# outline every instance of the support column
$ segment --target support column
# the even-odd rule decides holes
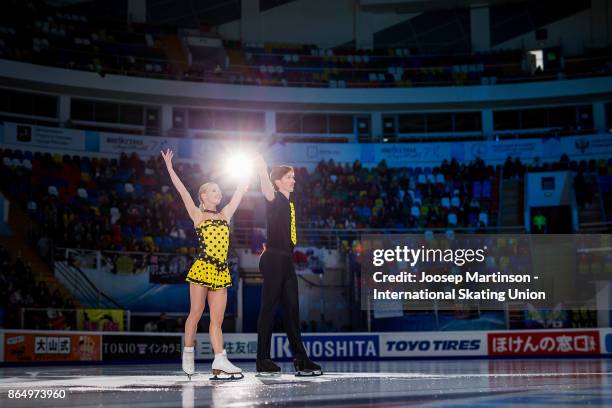
[[[71,98],[66,95],[60,95],[58,101],[58,117],[61,128],[70,120],[71,116]]]
[[[608,125],[606,122],[606,118],[605,103],[603,102],[597,102],[593,104],[593,116],[594,126],[598,133],[607,133]]]
[[[162,136],[168,135],[169,130],[173,128],[173,109],[171,105],[164,104],[161,108],[161,124],[160,124]]]
[[[377,142],[377,143],[382,141],[384,131],[383,127],[382,112],[371,112],[371,128],[372,140]]]
[[[494,134],[493,111],[490,109],[483,109],[481,118],[483,135],[488,139],[494,139]]]
[[[481,4],[472,4],[470,8],[470,23],[472,52],[488,52],[491,48],[491,43],[489,10],[489,6],[486,2]]]
[[[266,143],[270,141],[272,136],[277,133],[276,132],[276,113],[273,111],[265,111],[265,116],[264,139]]]

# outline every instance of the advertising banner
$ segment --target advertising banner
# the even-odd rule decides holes
[[[25,124],[5,123],[4,130],[4,144],[18,146],[23,149],[30,147],[59,150],[68,152],[73,151],[85,151],[85,141],[84,132],[79,130],[60,128],[29,125]]]
[[[374,165],[385,159],[388,167],[412,167],[416,164],[423,165],[439,165],[443,159],[453,157],[452,152],[453,143],[404,143],[400,144],[381,144],[369,145],[374,147],[375,155]],[[362,149],[368,148],[362,144]]]
[[[287,164],[302,167],[314,168],[319,162],[333,160],[338,163],[351,163],[361,158],[361,145],[356,143],[344,144],[322,143],[290,143],[286,144],[276,144],[270,147],[266,153],[266,157],[271,164]]]
[[[456,331],[452,332],[430,333],[380,333],[380,357],[391,357],[395,358],[410,357],[481,356],[487,356],[487,341],[486,332],[463,332]]]
[[[308,355],[315,361],[336,360],[351,360],[355,361],[384,359],[458,357],[554,357],[612,355],[612,329],[594,329],[590,330],[555,330],[486,332],[482,331],[366,333],[309,333],[301,336]],[[0,362],[34,362],[121,361],[180,361],[182,349],[182,335],[166,335],[153,333],[121,334],[70,333],[35,331],[0,331]],[[224,346],[231,360],[255,360],[257,348],[257,333],[226,333],[224,337]],[[280,361],[292,359],[293,355],[286,335],[275,333],[272,339],[271,357]],[[196,338],[195,359],[211,361],[214,355],[208,334],[199,334]]]
[[[609,135],[597,135],[567,138],[561,138],[563,145],[560,149],[571,157],[578,155],[585,157],[593,156],[604,157],[612,157],[612,137]]]
[[[136,153],[142,156],[158,155],[160,150],[171,148],[180,158],[198,160],[206,171],[211,171],[212,162],[203,159],[210,157],[224,157],[237,149],[247,151],[262,151],[270,164],[287,164],[314,169],[319,162],[331,160],[340,163],[352,163],[358,159],[366,166],[376,165],[383,160],[391,167],[437,166],[444,159],[455,159],[461,163],[472,161],[478,157],[486,157],[488,163],[503,163],[508,156],[530,163],[536,156],[542,161],[558,160],[564,152],[573,160],[599,157],[604,158],[612,156],[612,135],[602,134],[541,138],[456,142],[406,143],[375,143],[369,144],[347,143],[278,143],[268,146],[248,141],[244,142],[172,138],[108,133],[11,123],[6,123],[0,130],[0,141],[7,146],[16,148],[65,152],[96,152],[112,154]]]
[[[178,139],[173,138],[161,137],[138,136],[106,133],[100,133],[99,137],[100,139],[99,151],[103,153],[137,153],[140,157],[145,156],[158,155],[161,150],[169,149],[177,151],[178,145]]]
[[[479,157],[486,158],[487,162],[498,163],[505,161],[508,156],[518,157],[523,161],[529,162],[537,157],[542,161],[558,160],[564,152],[572,159],[595,156],[602,157],[609,157],[612,153],[612,137],[605,135],[594,135],[592,136],[569,136],[557,138],[539,138],[475,142],[463,142],[464,152],[463,161],[471,161]]]
[[[302,335],[302,340],[308,355],[313,359],[324,360],[343,360],[376,359],[380,357],[379,334],[363,334],[355,333],[339,334],[321,334],[312,334]],[[272,341],[272,358],[283,359],[288,359],[293,356],[288,339],[285,334],[274,334]]]
[[[61,361],[65,362],[88,361],[100,361],[101,357],[100,350],[100,346],[101,340],[99,335],[81,334],[82,335],[66,334],[46,334],[43,332],[36,333],[5,333],[4,346],[4,361],[9,362],[38,362]]]
[[[512,332],[488,333],[489,356],[557,356],[580,355],[596,355],[600,354],[600,340],[599,331],[595,330],[573,331],[562,331]]]
[[[224,347],[230,360],[235,359],[253,360],[256,358],[257,344],[257,334],[253,333],[223,333]],[[195,357],[197,359],[211,360],[214,358],[214,354],[208,334],[198,334],[196,338]]]
[[[180,360],[182,347],[182,336],[178,335],[172,335],[168,336],[160,335],[134,335],[130,334],[122,335],[110,335],[104,334],[102,337],[102,357],[103,361],[116,361],[135,360],[152,361],[169,360],[176,361]]]
[[[600,330],[601,340],[601,348],[602,354],[612,354],[612,328],[607,328],[609,329],[602,329]]]

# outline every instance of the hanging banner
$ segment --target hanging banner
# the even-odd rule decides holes
[[[3,144],[11,146],[17,146],[22,149],[33,148],[40,148],[64,151],[85,151],[85,141],[84,132],[80,130],[29,125],[25,124],[5,123],[4,128],[4,137]]]
[[[2,144],[15,148],[63,152],[80,151],[114,154],[127,153],[137,153],[142,156],[158,156],[160,149],[173,149],[179,158],[198,161],[206,172],[223,163],[220,159],[238,151],[244,151],[247,155],[256,152],[262,152],[270,165],[286,164],[313,169],[322,161],[332,160],[338,163],[352,163],[359,159],[365,166],[373,166],[385,160],[389,167],[437,166],[444,160],[456,159],[460,163],[469,162],[481,157],[491,164],[503,163],[508,157],[519,158],[526,163],[538,158],[542,161],[556,161],[565,153],[573,160],[612,157],[612,134],[602,134],[571,136],[478,141],[398,143],[277,143],[270,145],[248,141],[224,140],[208,140],[106,133],[12,123],[6,123],[0,128]]]
[[[176,152],[178,149],[178,139],[165,137],[138,136],[104,133],[99,133],[100,140],[99,151],[103,153],[125,153],[127,154],[136,153],[142,156],[154,156],[159,155],[160,151],[170,149]]]
[[[400,143],[398,144],[377,144],[368,146],[363,144],[361,148],[373,148],[375,152],[374,165],[384,160],[389,167],[412,167],[416,164],[421,165],[439,165],[442,160],[454,158],[451,154],[451,147],[454,143]]]

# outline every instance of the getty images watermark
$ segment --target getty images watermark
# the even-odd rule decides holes
[[[560,303],[592,307],[598,279],[605,279],[605,273],[605,262],[610,252],[606,244],[612,241],[610,235],[489,235],[477,234],[426,236],[420,235],[368,235],[363,238],[363,251],[359,256],[362,268],[362,309],[385,310],[423,310],[444,309],[455,310],[461,307],[476,307],[492,310],[503,310],[511,303],[529,303],[541,307],[556,306]]]

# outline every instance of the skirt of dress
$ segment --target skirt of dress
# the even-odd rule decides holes
[[[205,286],[213,290],[230,287],[232,283],[228,267],[221,271],[218,271],[216,266],[199,259],[198,259],[192,265],[187,275],[186,280],[188,282]]]

